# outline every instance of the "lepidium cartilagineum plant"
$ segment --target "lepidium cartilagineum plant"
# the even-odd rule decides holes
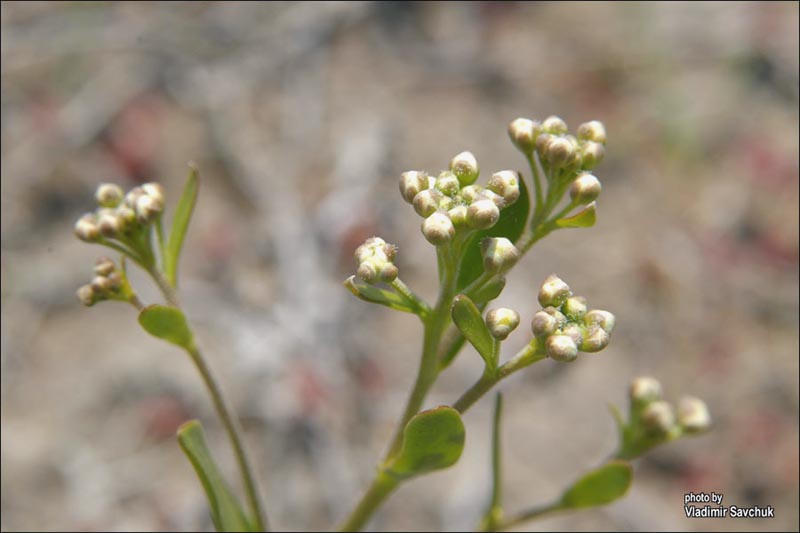
[[[562,119],[553,115],[540,122],[523,118],[512,121],[508,129],[511,140],[527,159],[530,177],[509,169],[495,172],[480,186],[478,161],[470,151],[452,157],[448,169],[434,176],[422,171],[406,171],[400,176],[400,194],[421,219],[421,234],[437,251],[439,290],[437,301],[428,304],[401,280],[396,262],[399,249],[378,237],[369,238],[355,250],[356,273],[343,284],[360,299],[416,315],[422,323],[422,345],[417,375],[392,438],[369,486],[338,528],[343,531],[360,530],[395,488],[415,477],[456,464],[465,445],[466,433],[461,415],[506,377],[545,359],[552,364],[573,363],[607,348],[616,324],[614,314],[590,307],[586,298],[574,294],[569,285],[553,273],[542,282],[537,295],[541,309],[530,317],[529,341],[515,355],[503,355],[503,343],[522,321],[513,309],[488,306],[502,293],[508,273],[534,244],[555,230],[594,226],[601,183],[592,171],[603,159],[607,135],[602,123],[594,120],[580,125],[573,136]],[[149,333],[182,348],[198,369],[229,438],[241,478],[245,504],[225,481],[208,449],[201,424],[194,419],[178,428],[178,442],[196,471],[207,496],[214,525],[220,531],[265,531],[268,524],[237,422],[201,352],[177,296],[179,255],[199,190],[197,171],[192,168],[166,235],[164,218],[165,194],[159,183],[148,183],[126,192],[114,184],[100,184],[96,194],[98,209],[79,218],[74,230],[79,239],[104,246],[121,254],[118,264],[106,256],[97,260],[92,281],[78,290],[79,299],[89,307],[104,299],[126,302],[137,308],[139,324]],[[619,446],[599,467],[585,473],[550,502],[513,513],[503,512],[500,432],[503,397],[496,395],[492,429],[492,486],[483,517],[477,527],[486,531],[502,530],[546,514],[608,504],[624,495],[633,479],[630,462],[660,444],[709,429],[710,417],[704,402],[694,397],[683,398],[676,409],[662,399],[661,384],[652,377],[638,377],[630,384],[628,417],[612,408],[619,432]],[[483,373],[452,404],[422,411],[428,392],[467,343],[484,361]],[[166,302],[144,306],[126,276],[126,263],[133,262],[151,276]]]

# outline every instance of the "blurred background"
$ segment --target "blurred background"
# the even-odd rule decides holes
[[[586,120],[602,119],[609,133],[606,160],[594,171],[604,184],[595,228],[557,232],[536,246],[514,271],[497,305],[518,309],[524,322],[504,346],[506,357],[526,343],[540,281],[555,271],[594,306],[614,311],[619,324],[609,349],[569,366],[543,362],[507,380],[504,437],[507,512],[545,502],[614,449],[617,435],[606,404],[626,405],[627,383],[638,374],[658,377],[670,402],[688,393],[707,400],[716,426],[709,434],[672,443],[636,462],[635,484],[626,498],[608,507],[528,523],[531,530],[798,530],[798,7],[797,3],[442,3],[2,2],[2,530],[181,530],[211,527],[203,492],[173,437],[178,424],[198,416],[231,483],[238,481],[231,453],[198,377],[186,356],[140,331],[131,307],[107,302],[86,310],[74,290],[90,280],[94,258],[106,252],[72,237],[73,222],[94,207],[93,191],[100,182],[115,181],[127,189],[145,181],[162,181],[172,207],[194,160],[203,184],[181,264],[181,295],[202,345],[243,421],[273,526],[293,530],[334,528],[361,495],[391,434],[416,372],[422,330],[416,318],[356,300],[340,283],[355,271],[351,252],[374,234],[398,245],[400,276],[421,295],[435,299],[435,253],[418,232],[420,220],[398,194],[397,179],[405,169],[441,170],[461,150],[472,150],[485,174],[526,164],[507,139],[506,126],[513,118],[561,115],[573,129]],[[457,467],[408,483],[391,498],[369,527],[374,529],[459,530],[474,528],[489,498],[490,403],[488,396],[465,416],[468,444]],[[688,491],[722,492],[725,504],[775,506],[774,520],[686,519],[682,496]],[[438,383],[425,406],[451,403],[479,376],[482,361],[468,347]],[[157,292],[143,275],[132,276],[144,301],[158,302]]]

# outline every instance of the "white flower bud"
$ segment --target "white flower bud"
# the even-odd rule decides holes
[[[376,237],[372,237],[367,239],[364,243],[356,248],[354,255],[354,257],[357,263],[361,263],[371,258],[380,250],[382,251],[383,247],[387,244],[382,238]]]
[[[457,230],[468,226],[467,221],[467,205],[460,204],[455,206],[448,210],[448,214],[454,226]]]
[[[538,154],[541,159],[545,158],[550,142],[556,137],[549,133],[541,133],[536,137],[535,147]]]
[[[390,283],[396,279],[399,273],[398,269],[395,265],[391,263],[386,263],[380,271],[380,278],[382,282]]]
[[[161,205],[163,206],[164,202],[164,190],[162,185],[154,182],[149,182],[151,183],[146,183],[141,186],[145,194],[146,194],[155,200]]]
[[[108,276],[116,270],[115,263],[109,258],[104,256],[97,259],[94,269],[95,274],[101,276]]]
[[[485,271],[493,274],[501,274],[509,270],[519,259],[521,255],[519,251],[509,239],[501,237],[499,238],[486,238],[481,243],[481,250],[483,258],[483,263]]]
[[[394,245],[387,243],[382,239],[378,237],[371,237],[356,249],[354,257],[358,264],[357,275],[367,283],[373,284],[379,281],[390,282],[397,278],[398,270],[393,261],[396,256],[397,249]]]
[[[540,289],[538,296],[539,303],[544,307],[552,306],[555,307],[560,307],[572,293],[568,285],[555,274],[550,274],[544,281]]]
[[[412,204],[415,196],[420,193],[420,192],[429,188],[429,181],[426,173],[417,171],[406,171],[401,174],[400,183],[400,191],[403,198],[407,203]]]
[[[80,239],[87,242],[96,242],[100,237],[100,232],[97,225],[96,216],[93,214],[89,213],[82,216],[76,223],[74,227],[74,234]]]
[[[488,199],[479,199],[469,206],[467,212],[467,221],[470,227],[477,229],[486,229],[495,225],[499,219],[500,213],[498,206],[492,201]]]
[[[110,208],[117,207],[122,202],[124,191],[118,185],[110,183],[103,183],[96,188],[95,198],[100,206]]]
[[[109,292],[112,288],[112,283],[107,277],[103,276],[95,276],[92,281],[90,286],[95,293],[101,295]]]
[[[585,141],[581,147],[581,156],[582,160],[581,165],[584,170],[591,170],[600,164],[604,157],[605,149],[603,145],[599,143],[590,141]]]
[[[445,198],[443,194],[436,189],[425,189],[416,195],[413,200],[413,205],[415,210],[419,216],[426,218],[435,212],[439,207],[440,201]]]
[[[470,151],[465,151],[455,156],[454,156],[450,163],[450,169],[455,175],[462,186],[472,185],[477,179],[479,175],[479,167],[475,157]]]
[[[520,194],[519,183],[520,176],[516,171],[506,170],[495,173],[489,181],[487,185],[488,189],[502,197],[506,206],[513,204],[518,199]]]
[[[151,196],[146,194],[142,194],[136,200],[136,204],[134,209],[138,221],[143,224],[146,224],[154,221],[163,210],[163,203]]]
[[[112,214],[102,214],[98,221],[98,227],[101,234],[106,238],[112,238],[116,237],[120,230],[121,226],[120,222],[116,215]]]
[[[664,401],[654,401],[647,406],[642,413],[642,422],[646,430],[652,434],[659,435],[665,435],[671,431],[675,425],[675,416],[674,411],[671,405]]]
[[[600,181],[592,174],[588,173],[584,173],[577,177],[570,187],[569,192],[570,196],[574,203],[581,205],[587,205],[598,198],[602,189]]]
[[[584,323],[586,326],[597,325],[610,335],[612,333],[615,326],[615,318],[613,314],[604,310],[595,309],[589,311],[584,318]]]
[[[567,317],[556,308],[551,306],[542,308],[542,312],[551,315],[556,321],[556,325],[558,329],[562,328],[566,325],[567,321]]]
[[[115,211],[116,216],[119,226],[119,231],[124,232],[134,224],[136,220],[136,214],[133,209],[122,203]]]
[[[603,123],[596,120],[590,121],[580,125],[577,130],[577,135],[580,140],[586,140],[602,144],[606,144],[606,131]]]
[[[505,340],[508,336],[519,324],[520,318],[517,312],[508,308],[498,308],[488,312],[486,316],[486,323],[493,337],[499,340]]]
[[[372,261],[367,261],[359,264],[357,269],[357,273],[358,277],[364,281],[369,284],[375,284],[378,280],[378,271]]]
[[[583,341],[583,336],[584,336],[582,328],[576,324],[570,324],[563,328],[560,334],[568,336],[575,342],[576,346],[580,346]]]
[[[133,209],[135,209],[136,203],[138,198],[146,194],[141,186],[137,186],[130,190],[125,196],[124,200],[124,204]]]
[[[698,433],[707,430],[711,424],[711,418],[707,406],[701,399],[694,397],[685,397],[680,400],[678,408],[678,421],[685,433]]]
[[[562,308],[562,312],[569,318],[573,320],[580,320],[587,312],[586,298],[579,296],[572,296],[565,301]]]
[[[539,125],[538,123],[532,120],[524,118],[517,118],[509,124],[508,131],[510,137],[514,145],[521,151],[526,154],[530,154],[534,148]]]
[[[556,361],[565,362],[569,362],[573,361],[577,358],[578,352],[577,346],[573,339],[567,335],[550,335],[545,342],[545,350],[548,356]]]
[[[118,290],[122,286],[123,280],[121,273],[118,271],[114,271],[105,278],[109,280],[111,290],[114,291]]]
[[[552,138],[548,144],[546,149],[545,156],[546,161],[553,167],[558,168],[568,165],[575,157],[577,152],[576,148],[570,140],[565,137],[558,136]]]
[[[662,397],[662,388],[660,382],[652,377],[643,376],[635,378],[631,381],[629,389],[629,396],[632,403],[639,405],[645,405],[661,399]]]
[[[435,182],[435,188],[450,197],[456,196],[460,191],[461,187],[458,179],[452,171],[442,171],[437,178]]]
[[[544,120],[541,125],[541,129],[546,132],[555,135],[562,135],[566,133],[568,129],[567,125],[564,120],[557,116],[551,115]]]
[[[88,307],[92,306],[96,301],[96,296],[94,291],[91,285],[83,285],[78,289],[76,293],[78,298],[82,304]]]
[[[455,233],[455,229],[453,223],[446,213],[438,211],[425,218],[421,227],[422,232],[428,242],[438,247],[451,241]]]
[[[477,200],[480,195],[484,190],[482,186],[477,184],[473,184],[465,187],[461,189],[461,198],[465,203],[470,204]]]
[[[587,330],[580,343],[580,350],[584,352],[594,353],[602,350],[610,343],[610,335],[604,330],[598,326],[593,326]]]
[[[503,209],[506,205],[504,198],[500,195],[489,189],[484,189],[477,197],[476,201],[485,200],[489,200],[496,205],[499,209]]]
[[[556,318],[544,311],[538,311],[533,316],[531,324],[531,329],[534,336],[538,338],[546,337],[554,333],[558,326]]]

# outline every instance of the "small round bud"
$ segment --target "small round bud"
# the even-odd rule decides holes
[[[495,173],[489,181],[486,188],[499,195],[503,198],[505,205],[511,205],[518,199],[520,194],[519,183],[520,176],[516,171],[506,170]]]
[[[486,323],[493,337],[499,340],[505,340],[508,336],[519,324],[520,318],[517,312],[508,308],[498,308],[488,312],[486,316]]]
[[[124,232],[134,224],[136,220],[136,214],[133,209],[124,204],[118,207],[115,212],[118,221],[119,227],[119,232]]]
[[[163,210],[163,203],[151,196],[146,194],[142,194],[136,200],[136,204],[134,209],[138,221],[143,224],[146,224],[154,221]]]
[[[103,276],[108,276],[116,270],[113,260],[104,256],[97,259],[94,267],[94,271],[96,275]]]
[[[451,241],[455,233],[455,229],[453,223],[446,213],[437,211],[429,216],[423,221],[421,229],[427,241],[436,246],[440,246]]]
[[[413,205],[415,210],[419,216],[426,218],[435,212],[439,207],[439,203],[445,197],[438,189],[425,189],[416,195],[413,200]]]
[[[556,308],[551,306],[549,306],[542,309],[542,311],[550,315],[555,319],[557,324],[557,328],[561,328],[565,326],[567,322],[567,317]]]
[[[437,189],[449,197],[455,197],[459,192],[461,187],[459,180],[453,172],[449,171],[443,171],[437,178],[435,184],[436,189]]]
[[[604,157],[605,149],[602,144],[590,141],[583,142],[581,149],[581,165],[584,170],[591,170],[600,164]]]
[[[384,255],[387,261],[392,262],[396,257],[397,251],[398,249],[396,245],[390,244],[384,242],[380,247],[380,249]]]
[[[590,141],[602,144],[606,144],[606,131],[602,122],[595,120],[590,121],[580,125],[577,130],[577,135],[580,140]]]
[[[112,288],[112,283],[107,277],[101,276],[95,276],[91,283],[91,287],[93,291],[97,294],[101,294],[109,292]]]
[[[538,311],[533,316],[531,324],[531,329],[534,336],[538,338],[549,336],[556,331],[558,324],[555,317],[543,311]]]
[[[400,179],[400,191],[403,198],[407,203],[412,204],[415,196],[420,193],[420,192],[429,188],[429,181],[426,173],[417,171],[408,171],[402,173]]]
[[[369,284],[375,284],[378,280],[378,271],[374,264],[370,261],[366,261],[359,264],[357,271],[357,276],[364,281]]]
[[[90,213],[82,216],[76,223],[74,227],[74,234],[80,239],[87,242],[96,242],[100,237],[100,231],[97,225],[96,216]]]
[[[595,309],[596,310],[591,310],[584,316],[584,323],[586,326],[597,325],[610,335],[612,333],[615,326],[615,318],[613,314],[607,311]]]
[[[562,135],[566,133],[568,129],[567,125],[564,120],[557,116],[553,115],[546,118],[541,124],[541,129],[546,132],[555,135]]]
[[[508,131],[510,137],[514,145],[523,153],[530,154],[534,148],[539,125],[538,123],[532,120],[524,118],[517,118],[509,124]]]
[[[593,326],[592,328],[588,329],[586,333],[583,337],[580,346],[580,350],[584,352],[593,353],[601,351],[603,349],[609,344],[610,338],[609,334],[604,330],[598,326]]]
[[[124,194],[122,188],[115,184],[109,183],[103,183],[96,188],[95,198],[100,206],[110,208],[117,207],[122,201]]]
[[[646,430],[650,433],[656,435],[664,435],[670,432],[673,428],[675,424],[675,416],[674,411],[671,405],[664,401],[656,401],[649,404],[642,413],[642,422]]]
[[[121,273],[118,271],[114,271],[106,277],[110,283],[110,288],[113,292],[117,290],[123,285],[123,279]]]
[[[698,433],[707,430],[711,424],[711,418],[707,406],[701,399],[694,397],[685,397],[680,400],[678,408],[678,421],[685,433]]]
[[[571,296],[563,303],[562,311],[566,316],[572,320],[580,320],[587,312],[586,298],[579,296]]]
[[[600,181],[592,174],[588,173],[584,173],[577,177],[570,187],[569,192],[571,198],[575,204],[582,205],[586,205],[597,199],[602,189]]]
[[[384,248],[387,244],[382,238],[376,237],[372,237],[367,239],[364,243],[356,248],[354,255],[354,257],[357,263],[361,263],[373,257],[379,250],[385,254]]]
[[[470,151],[465,151],[455,156],[454,156],[450,163],[450,169],[455,175],[462,186],[472,185],[477,179],[479,175],[479,167],[475,157]]]
[[[570,324],[563,328],[560,334],[569,336],[575,343],[579,347],[582,343],[584,334],[582,328],[576,324]]]
[[[499,209],[503,209],[506,205],[504,198],[500,195],[488,189],[484,189],[477,197],[476,201],[485,200],[489,200],[496,205]]]
[[[480,195],[484,190],[482,186],[477,184],[473,184],[468,186],[461,189],[461,196],[462,200],[468,204],[470,204],[477,200]]]
[[[535,144],[536,150],[540,158],[545,158],[550,142],[556,137],[549,133],[543,133],[537,136]]]
[[[494,274],[500,274],[509,270],[519,259],[521,255],[519,251],[509,239],[502,237],[497,238],[486,238],[481,243],[481,250],[483,258],[484,271]]]
[[[555,274],[550,274],[544,281],[540,289],[538,296],[539,303],[544,307],[552,306],[553,307],[560,307],[572,293],[568,285]]]
[[[106,238],[114,238],[119,232],[121,225],[116,215],[110,214],[104,214],[99,218],[98,225],[100,233]]]
[[[559,168],[568,165],[575,156],[576,154],[576,148],[570,140],[564,137],[555,137],[548,143],[545,155],[545,159],[552,167]]]
[[[448,210],[448,214],[454,226],[457,230],[468,226],[467,221],[467,205],[460,204],[455,206]]]
[[[164,190],[162,185],[154,182],[149,182],[151,183],[146,183],[141,186],[144,193],[151,197],[163,206],[164,200]]]
[[[76,293],[78,298],[82,304],[88,307],[92,306],[96,301],[96,297],[95,292],[91,285],[83,285],[78,289]]]
[[[499,219],[500,213],[498,206],[492,200],[486,199],[479,199],[469,206],[467,212],[467,221],[470,227],[477,229],[486,229],[495,225]]]
[[[398,269],[395,265],[391,263],[386,263],[383,267],[380,272],[380,278],[382,282],[390,283],[396,279],[399,273]]]
[[[639,405],[645,405],[661,399],[662,395],[662,388],[660,382],[652,377],[643,376],[632,379],[629,389],[629,396],[632,403]]]
[[[573,361],[577,358],[578,352],[577,346],[573,339],[567,335],[550,335],[545,342],[545,349],[548,356],[556,361],[565,362],[569,362]]]

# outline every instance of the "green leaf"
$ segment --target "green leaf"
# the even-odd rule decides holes
[[[584,476],[574,484],[563,494],[560,504],[562,508],[584,508],[608,504],[625,495],[632,481],[632,467],[627,461],[614,460]]]
[[[402,447],[399,453],[386,467],[386,472],[396,478],[405,479],[427,472],[449,467],[457,462],[463,450],[465,439],[465,429],[459,413],[453,407],[441,406],[436,408],[420,412],[408,422],[404,430]]]
[[[472,300],[478,305],[484,305],[488,302],[498,297],[502,292],[506,284],[506,281],[505,277],[494,277],[491,281],[469,295]]]
[[[368,302],[380,304],[397,310],[414,314],[419,314],[422,310],[394,291],[385,289],[374,285],[370,285],[363,282],[356,278],[356,276],[352,276],[342,283],[357,297]]]
[[[577,228],[590,227],[594,225],[596,221],[596,205],[594,201],[585,208],[573,216],[559,219],[555,221],[555,225],[560,228]]]
[[[193,337],[183,313],[178,309],[174,307],[157,304],[148,306],[140,312],[138,319],[140,324],[147,332],[156,337],[184,348],[189,349],[193,344]]]
[[[514,204],[507,208],[502,210],[499,221],[492,228],[475,232],[465,243],[462,256],[459,262],[456,290],[460,292],[484,272],[483,263],[481,255],[480,244],[485,237],[507,237],[513,244],[521,236],[525,228],[530,208],[529,194],[524,179],[519,179],[520,196]]]
[[[197,198],[199,184],[197,167],[191,166],[189,175],[186,182],[180,199],[176,207],[171,230],[166,249],[164,260],[164,268],[167,279],[173,287],[177,287],[177,272],[180,253]]]
[[[240,504],[222,477],[208,449],[201,424],[196,420],[192,420],[183,424],[178,430],[177,435],[180,446],[192,464],[206,493],[211,509],[211,515],[217,531],[253,531]]]
[[[472,301],[467,296],[462,294],[454,298],[451,311],[454,323],[468,341],[473,345],[490,369],[496,368],[497,362],[495,359],[496,352],[495,348],[495,340],[491,334],[480,312]]]

